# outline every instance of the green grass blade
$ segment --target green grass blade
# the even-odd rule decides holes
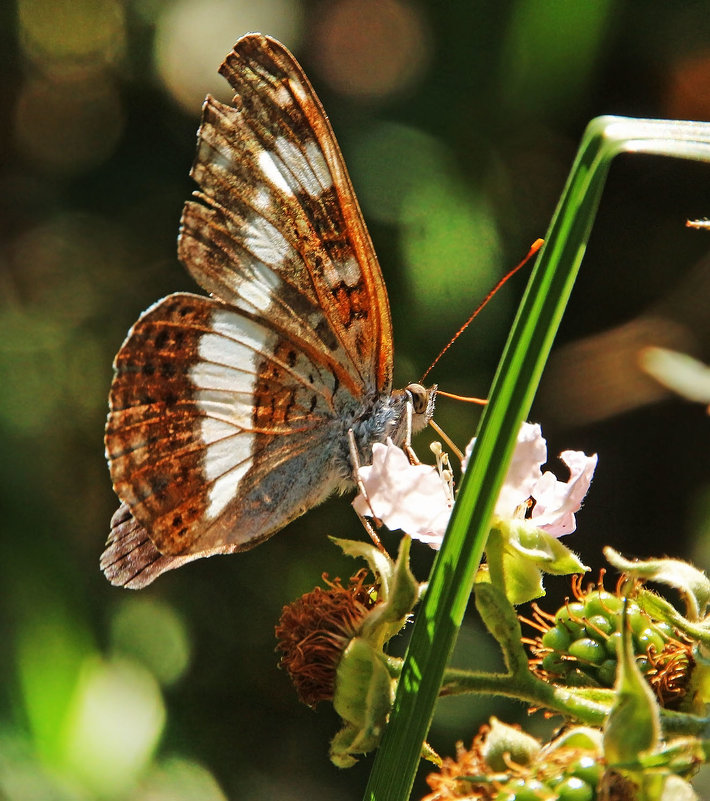
[[[465,611],[485,545],[491,514],[507,469],[520,423],[528,414],[540,377],[581,263],[611,160],[620,152],[641,152],[710,161],[710,124],[604,117],[593,120],[588,126],[536,266],[532,274],[498,368],[478,432],[477,447],[462,483],[444,543],[432,569],[428,591],[418,612],[390,720],[382,740],[365,793],[365,801],[405,801],[409,796],[445,669]]]

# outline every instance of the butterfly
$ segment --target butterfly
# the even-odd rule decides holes
[[[206,97],[191,175],[199,186],[183,209],[178,244],[179,259],[209,296],[176,292],[158,301],[138,318],[116,356],[104,441],[114,490],[122,503],[113,518],[100,566],[111,584],[141,588],[164,572],[201,557],[242,551],[258,544],[334,492],[352,485],[356,463],[370,464],[373,444],[391,438],[399,445],[432,418],[436,389],[413,384],[402,390],[392,390],[393,354],[391,315],[385,283],[336,139],[320,102],[298,62],[282,44],[260,33],[242,37],[219,69],[236,93],[230,106]]]

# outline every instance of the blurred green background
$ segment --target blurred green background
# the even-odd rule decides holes
[[[254,29],[280,37],[299,57],[323,100],[344,151],[390,289],[397,353],[397,385],[416,380],[497,278],[516,263],[548,224],[585,124],[599,113],[710,120],[710,10],[707,2],[470,2],[179,0],[27,0],[0,4],[0,635],[0,800],[99,799],[166,801],[236,799],[360,799],[370,760],[345,773],[329,765],[326,744],[338,726],[333,710],[303,708],[275,662],[273,629],[283,605],[315,586],[323,571],[346,578],[356,567],[327,542],[326,535],[362,536],[347,499],[330,500],[251,553],[199,562],[167,575],[139,594],[110,587],[97,568],[115,502],[101,443],[112,358],[139,312],[166,293],[196,289],[176,260],[175,243],[181,206],[193,188],[189,176],[202,98],[207,91],[228,98],[216,67],[240,35]],[[629,554],[670,553],[708,564],[710,516],[708,419],[703,408],[672,397],[638,370],[638,351],[652,342],[710,358],[710,233],[685,229],[685,219],[710,216],[710,167],[648,157],[623,157],[614,165],[585,262],[531,418],[542,423],[553,455],[567,447],[600,453],[599,469],[572,545],[597,571],[605,542]],[[485,395],[525,279],[516,277],[449,352],[430,377],[448,391]],[[439,706],[431,743],[448,755],[459,737],[467,741],[493,710],[509,719],[525,715],[522,707],[448,699]],[[463,445],[475,430],[476,410],[441,399],[436,419]],[[473,617],[463,630],[454,660],[460,665],[496,664],[496,654],[481,646]],[[425,577],[432,553],[423,545],[414,554],[420,578]],[[417,448],[426,455],[426,433]]]

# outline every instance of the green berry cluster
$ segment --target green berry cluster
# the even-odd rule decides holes
[[[494,797],[494,801],[540,801],[540,799],[554,799],[558,801],[594,801],[597,797],[597,788],[603,772],[603,766],[600,760],[590,755],[584,755],[569,764],[557,775],[545,778],[519,777],[509,780]]]
[[[573,686],[590,686],[613,687],[616,679],[618,645],[621,635],[623,598],[602,589],[594,589],[585,593],[577,592],[577,601],[565,603],[549,621],[550,627],[535,643],[534,650],[538,658],[539,670],[549,679]],[[692,658],[669,623],[652,619],[635,600],[630,599],[627,608],[627,618],[632,637],[632,646],[640,669],[654,686],[662,701],[664,693],[676,701],[681,694]]]

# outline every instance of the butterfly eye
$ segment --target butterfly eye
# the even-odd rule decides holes
[[[429,394],[426,388],[419,384],[413,383],[406,386],[406,391],[411,399],[414,412],[417,414],[423,414],[427,411],[429,400]]]

